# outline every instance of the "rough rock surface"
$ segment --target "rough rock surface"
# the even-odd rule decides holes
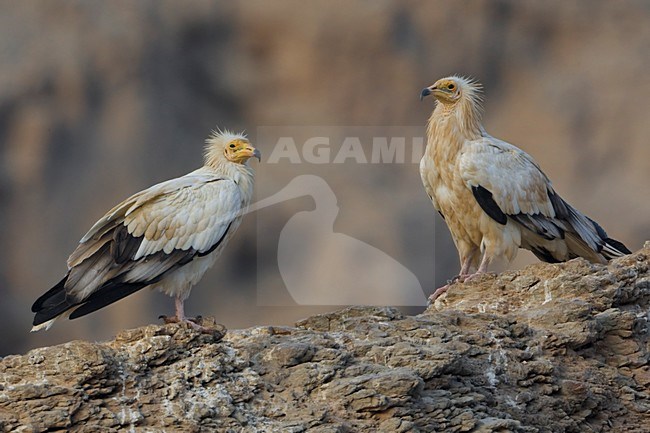
[[[302,320],[294,327],[260,327],[226,332],[216,325],[213,334],[200,334],[181,325],[150,326],[122,332],[113,341],[102,343],[75,341],[63,345],[36,349],[22,356],[8,356],[0,361],[0,430],[24,432],[67,431],[74,432],[153,431],[294,432],[326,433],[359,432],[647,432],[650,425],[650,372],[649,368],[650,242],[641,251],[603,266],[578,260],[558,265],[541,264],[456,286],[420,316],[404,316],[397,309],[355,307]]]

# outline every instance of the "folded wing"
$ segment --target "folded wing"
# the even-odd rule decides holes
[[[622,243],[609,238],[603,229],[598,224],[569,205],[553,190],[551,182],[529,155],[514,146],[485,134],[481,139],[469,142],[459,159],[459,167],[466,186],[472,190],[474,197],[483,210],[494,220],[504,226],[509,219],[522,227],[522,247],[529,249],[541,260],[549,262],[558,262],[581,256],[593,262],[601,262],[630,252]]]
[[[127,199],[112,209],[89,230],[68,260],[69,271],[62,281],[38,299],[31,308],[36,314],[34,321],[35,326],[45,323],[70,310],[70,318],[80,317],[159,281],[170,272],[217,249],[240,216],[242,204],[240,190],[234,182],[198,170],[185,176],[155,185]]]

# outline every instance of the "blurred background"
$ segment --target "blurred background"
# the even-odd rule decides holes
[[[156,322],[158,315],[173,313],[173,300],[157,292],[142,292],[90,316],[75,321],[59,320],[50,331],[30,335],[31,303],[65,274],[65,261],[87,229],[113,205],[137,191],[200,166],[204,139],[215,126],[246,131],[267,158],[273,144],[256,142],[257,127],[291,125],[399,125],[424,127],[433,101],[418,102],[420,89],[449,74],[471,75],[484,83],[486,100],[484,123],[489,133],[517,145],[535,157],[564,198],[602,224],[611,235],[636,251],[650,235],[650,142],[650,2],[593,0],[571,1],[261,1],[26,1],[0,3],[0,356],[75,339],[105,340],[121,330]],[[421,184],[417,164],[380,164],[369,178],[350,164],[327,180],[346,187],[338,203],[345,226],[337,229],[390,253],[415,273],[428,294],[458,272],[456,253],[442,220],[435,214]],[[263,324],[292,324],[295,320],[332,307],[298,307],[287,300],[277,307],[257,302],[258,284],[281,285],[272,244],[261,253],[257,236],[261,222],[271,239],[297,210],[313,209],[313,203],[303,198],[249,215],[217,264],[194,290],[186,305],[187,313],[213,316],[230,328]],[[258,200],[283,187],[290,175],[278,179],[277,168],[257,162]],[[518,268],[535,259],[524,251],[511,267]],[[326,270],[337,262],[321,253],[317,265]],[[294,168],[304,174],[310,169],[302,163]]]

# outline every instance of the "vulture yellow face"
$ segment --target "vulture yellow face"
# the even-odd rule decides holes
[[[422,90],[420,97],[422,99],[427,96],[432,95],[442,103],[451,104],[455,103],[461,96],[461,84],[455,78],[444,78],[439,80],[433,85]]]
[[[236,163],[243,164],[252,157],[256,157],[259,161],[261,157],[260,151],[255,148],[245,139],[234,139],[225,145],[224,154],[229,161]]]

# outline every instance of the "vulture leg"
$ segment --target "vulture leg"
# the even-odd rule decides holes
[[[451,280],[445,285],[437,289],[429,298],[429,302],[434,302],[437,298],[443,294],[448,290],[450,286],[457,282],[464,282],[471,274],[469,273],[471,268],[472,263],[474,258],[474,254],[470,254],[463,259],[461,269],[459,274]]]
[[[487,269],[491,261],[491,257],[486,252],[483,256],[482,260],[477,271],[474,275],[483,274],[483,273],[487,273]]]
[[[176,297],[175,299],[175,303],[176,321],[181,322],[188,322],[188,320],[186,316],[185,317],[184,306],[184,301],[180,297]]]
[[[474,251],[473,253],[469,255],[462,260],[461,269],[459,274],[454,280],[454,282],[457,281],[463,282],[471,275],[470,272],[475,255]]]
[[[464,281],[467,282],[472,280],[479,276],[479,275],[487,273],[487,269],[491,261],[491,257],[486,253],[483,254],[483,257],[477,271],[474,273],[466,277]]]
[[[184,300],[179,297],[175,297],[175,316],[170,317],[168,316],[159,316],[165,323],[185,323],[195,330],[202,332],[208,332],[209,329],[197,323],[200,319],[199,317],[195,318],[190,318],[186,317],[184,310]]]

